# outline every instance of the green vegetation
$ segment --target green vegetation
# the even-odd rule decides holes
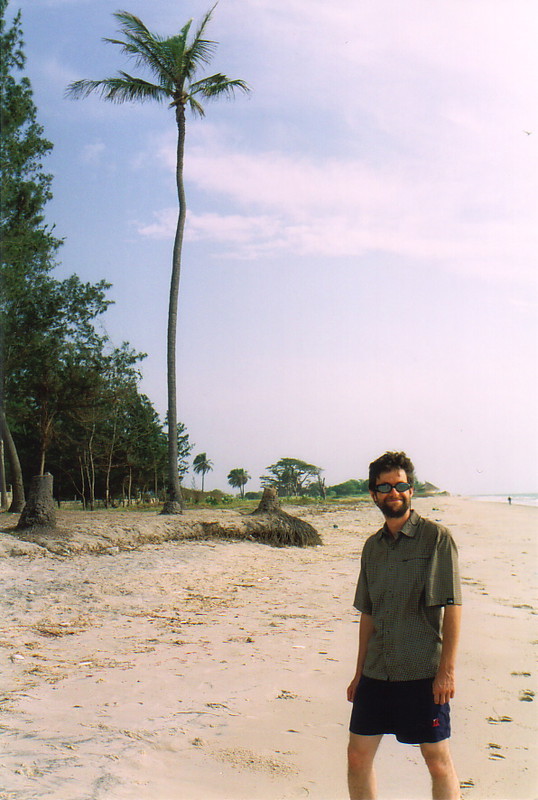
[[[281,458],[278,462],[266,468],[270,474],[259,477],[263,487],[271,487],[276,489],[278,496],[284,497],[295,496],[299,497],[308,494],[325,496],[325,483],[321,476],[323,470],[316,466],[295,458]]]
[[[181,513],[181,492],[177,469],[178,454],[177,447],[176,342],[178,299],[184,229],[186,214],[186,200],[183,175],[186,126],[186,106],[195,115],[203,117],[205,113],[200,101],[232,96],[236,90],[248,92],[247,84],[241,80],[231,80],[221,73],[198,79],[198,71],[210,62],[217,46],[215,42],[204,39],[205,29],[211,18],[212,10],[207,13],[197,31],[191,37],[192,20],[187,23],[177,35],[167,38],[151,33],[139,18],[125,11],[114,13],[124,39],[104,39],[110,43],[119,46],[122,52],[134,61],[137,67],[144,67],[156,82],[122,72],[116,77],[99,80],[81,80],[69,85],[67,93],[74,98],[85,97],[97,90],[105,100],[118,103],[154,101],[167,103],[174,111],[177,130],[177,149],[176,178],[178,198],[178,217],[173,251],[169,306],[167,348],[169,450],[168,465],[168,501],[162,513]]]
[[[364,494],[368,494],[368,480],[361,480],[351,479],[345,482],[328,487],[327,492],[327,496],[336,498],[362,495]]]

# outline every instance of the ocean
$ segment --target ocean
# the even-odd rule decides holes
[[[538,507],[538,493],[519,494],[515,493],[511,494],[502,494],[488,495],[472,496],[472,499],[478,500],[480,501],[508,503],[508,497],[511,497],[512,504],[516,505],[520,505]]]

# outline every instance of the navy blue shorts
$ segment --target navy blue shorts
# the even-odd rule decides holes
[[[399,742],[411,744],[434,743],[450,738],[450,708],[448,703],[440,705],[434,702],[432,689],[433,679],[406,681],[384,681],[362,676],[355,694],[349,730],[354,734],[365,735],[394,734]]]

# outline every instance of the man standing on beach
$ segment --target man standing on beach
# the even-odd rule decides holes
[[[354,604],[361,613],[356,674],[347,690],[348,701],[353,702],[348,753],[348,786],[351,800],[376,800],[376,781],[373,766],[374,758],[383,734],[395,734],[399,742],[419,745],[432,779],[432,797],[436,800],[459,800],[460,788],[449,749],[450,725],[449,701],[455,694],[454,671],[461,616],[461,594],[456,547],[450,533],[441,525],[419,516],[411,507],[415,468],[404,452],[388,452],[369,465],[369,491],[385,519],[384,527],[366,541],[362,552],[360,572]]]

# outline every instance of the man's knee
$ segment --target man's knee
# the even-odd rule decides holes
[[[355,734],[351,734],[348,746],[348,766],[351,771],[357,773],[370,770],[372,766],[377,749],[382,736],[360,736]]]
[[[453,770],[453,764],[447,740],[433,744],[425,744],[421,745],[421,751],[432,778],[442,778],[451,774]]]

